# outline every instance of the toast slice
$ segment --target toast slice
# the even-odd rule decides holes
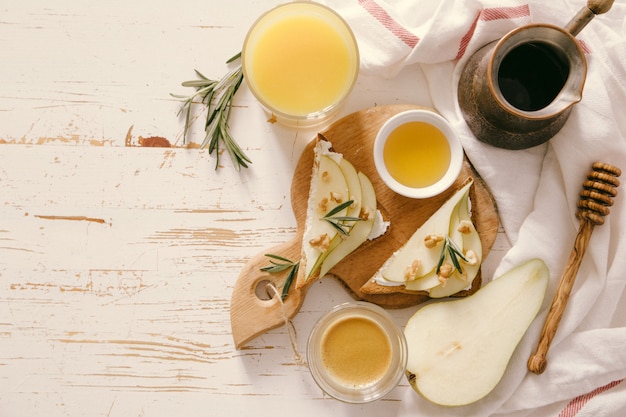
[[[300,288],[325,275],[334,266],[365,242],[374,238],[373,233],[383,234],[387,227],[380,227],[382,217],[376,207],[376,196],[373,186],[366,175],[357,171],[352,164],[332,149],[332,144],[319,134],[314,149],[314,161],[310,186],[299,271],[295,287]]]
[[[405,244],[392,255],[371,278],[361,287],[361,291],[366,294],[421,293],[433,298],[439,298],[455,295],[466,295],[475,291],[480,287],[481,281],[479,270],[482,259],[482,243],[471,218],[470,205],[470,192],[474,180],[470,177],[462,185],[424,224],[418,228]]]

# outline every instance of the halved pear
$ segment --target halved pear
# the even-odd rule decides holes
[[[408,321],[405,329],[408,351],[407,376],[412,387],[424,397],[434,403],[446,406],[459,406],[476,402],[492,391],[501,379],[518,344],[539,311],[543,301],[549,280],[549,270],[541,259],[532,259],[512,269],[466,298],[431,304],[419,309]]]

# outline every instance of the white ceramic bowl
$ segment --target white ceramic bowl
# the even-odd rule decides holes
[[[434,111],[417,109],[403,112],[392,117],[383,124],[376,137],[373,150],[374,162],[378,173],[384,182],[390,189],[403,196],[422,199],[436,196],[449,188],[459,176],[463,163],[464,153],[460,140],[447,120]],[[446,171],[440,179],[431,185],[423,187],[412,187],[401,183],[391,175],[385,163],[384,156],[385,145],[390,134],[398,127],[411,122],[425,122],[435,127],[445,136],[450,148],[450,162]]]

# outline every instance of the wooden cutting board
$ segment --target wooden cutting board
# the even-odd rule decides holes
[[[384,122],[392,116],[400,112],[421,107],[410,105],[392,105],[375,107],[358,111],[343,118],[334,123],[321,133],[332,145],[334,150],[340,153],[360,171],[367,175],[375,188],[379,210],[392,223],[386,234],[372,241],[368,241],[334,267],[329,273],[341,281],[355,299],[372,302],[386,308],[403,308],[429,300],[428,295],[404,294],[400,293],[371,295],[362,293],[359,289],[397,249],[401,247],[421,224],[447,200],[467,177],[472,176],[475,182],[471,196],[472,212],[475,224],[483,245],[483,258],[487,255],[496,238],[499,222],[496,206],[491,194],[467,160],[455,184],[447,191],[436,197],[420,200],[403,197],[390,190],[378,175],[374,165],[372,149],[377,132]],[[259,269],[270,264],[265,254],[276,254],[295,261],[299,260],[314,156],[314,139],[305,149],[296,167],[291,188],[291,199],[293,211],[297,222],[297,233],[292,239],[280,245],[265,250],[249,260],[238,278],[231,298],[231,326],[235,345],[238,349],[252,339],[269,330],[284,324],[298,312],[303,302],[307,287],[296,291],[294,282],[283,304],[277,297],[269,298],[266,291],[267,284],[271,283],[280,291],[288,273],[269,274]]]

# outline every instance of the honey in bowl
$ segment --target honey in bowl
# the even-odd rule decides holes
[[[375,322],[368,318],[359,316],[345,318],[334,323],[324,334],[322,340],[321,355],[324,366],[331,376],[347,386],[357,387],[362,386],[371,386],[383,378],[391,363],[391,345],[389,339],[382,328]]]
[[[374,304],[363,302],[352,302],[339,305],[321,318],[314,327],[310,335],[307,348],[307,358],[310,371],[315,381],[322,390],[331,396],[342,401],[352,403],[365,403],[381,398],[394,388],[404,375],[407,360],[406,341],[402,331],[385,310]]]
[[[403,124],[394,129],[389,135],[384,146],[384,161],[390,175],[399,182],[409,187],[421,188],[431,186],[444,176],[450,163],[451,154],[448,142],[443,133],[436,127],[428,123],[416,121]]]
[[[449,123],[440,115],[427,109],[416,109],[402,112],[393,116],[385,122],[378,132],[374,142],[373,154],[376,170],[385,184],[398,194],[412,198],[428,198],[440,194],[452,185],[460,174],[463,165],[464,153],[460,141]]]
[[[313,2],[292,2],[274,8],[258,19],[250,30],[244,43],[242,58],[244,76],[251,91],[264,107],[274,115],[278,121],[286,125],[311,126],[323,122],[335,111],[351,90],[357,77],[359,66],[359,53],[354,36],[345,21],[330,8]]]

